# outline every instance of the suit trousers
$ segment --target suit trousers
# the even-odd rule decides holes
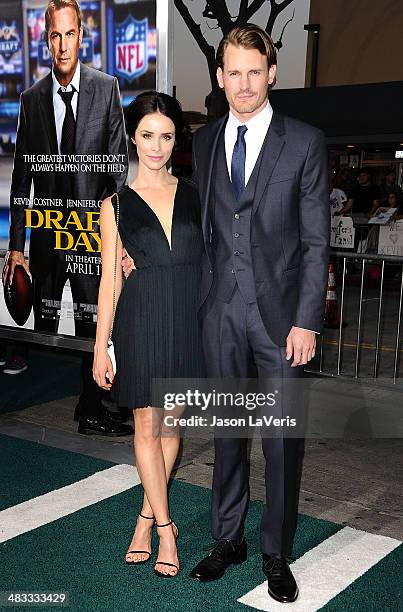
[[[281,399],[276,408],[276,416],[287,415],[287,403],[298,401],[293,395],[293,380],[303,377],[303,366],[291,368],[291,361],[286,361],[286,349],[275,344],[267,334],[256,302],[246,305],[237,286],[229,303],[210,296],[202,308],[201,315],[203,344],[208,376],[212,378],[251,378],[257,375],[259,379],[282,381]],[[287,556],[291,554],[296,525],[299,482],[303,450],[303,439],[286,437],[282,431],[278,437],[262,437],[262,447],[265,459],[266,502],[261,521],[261,551],[267,555]],[[215,459],[212,492],[212,534],[214,539],[242,540],[249,499],[248,438],[215,438]]]
[[[53,318],[43,317],[43,300],[49,300],[50,302],[61,301],[65,283],[69,277],[73,303],[78,304],[97,304],[99,281],[97,277],[74,275],[69,276],[66,272],[66,263],[56,255],[52,257],[51,270],[44,279],[33,278],[34,295],[33,306],[34,314],[34,329],[38,331],[57,333],[59,316]],[[81,366],[82,384],[82,391],[79,398],[80,406],[80,415],[84,417],[98,417],[101,412],[101,401],[102,389],[94,382],[92,373],[93,353],[83,353]],[[90,322],[75,320],[75,335],[87,338],[95,338],[96,322]]]

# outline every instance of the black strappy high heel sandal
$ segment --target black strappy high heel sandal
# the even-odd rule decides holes
[[[178,570],[176,574],[167,574],[160,572],[154,567],[154,573],[158,576],[162,578],[172,578],[176,577],[179,573],[180,572],[180,568],[176,565],[172,563],[158,561],[157,560],[156,565],[161,564],[166,566],[173,567]],[[175,526],[176,531],[175,537],[176,541],[179,535],[179,531],[177,525],[173,522],[172,518],[168,523],[161,525],[155,524],[157,528],[167,527],[167,526],[171,525]]]
[[[138,565],[146,563],[150,560],[151,555],[151,551],[139,550],[128,550],[125,555],[125,560],[125,561],[127,565]],[[137,561],[128,561],[126,558],[127,554],[147,554],[149,558]],[[140,516],[145,519],[152,520],[153,520],[153,526],[155,523],[155,517],[150,517],[143,515],[140,511],[139,516]]]

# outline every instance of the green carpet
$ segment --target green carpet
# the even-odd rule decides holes
[[[57,449],[40,444],[0,434],[0,454],[1,458],[0,481],[0,510],[15,505],[87,477],[99,470],[106,469],[114,464],[101,460],[95,459],[79,454]]]
[[[176,580],[163,580],[153,575],[151,563],[137,567],[126,566],[123,557],[129,543],[142,493],[140,486],[7,542],[0,549],[0,564],[4,568],[0,579],[1,590],[15,589],[25,590],[66,591],[70,593],[70,610],[110,610],[155,612],[169,610],[189,612],[199,610],[219,611],[245,610],[245,606],[235,602],[239,597],[256,586],[263,578],[260,567],[261,558],[258,546],[260,516],[263,504],[251,503],[245,534],[250,543],[248,561],[242,565],[228,570],[225,581],[202,585],[189,579],[187,574],[201,557],[203,547],[209,542],[209,490],[184,483],[174,482],[171,488],[171,512],[180,529],[179,546],[182,571]],[[295,551],[298,556],[336,532],[340,526],[301,515],[299,522]],[[155,537],[153,544],[155,550],[158,541]],[[22,557],[24,570],[20,572]]]
[[[403,608],[403,546],[400,546],[382,560],[321,609],[322,612],[400,612]]]
[[[245,535],[249,545],[247,563],[228,569],[225,579],[209,584],[201,584],[190,580],[187,574],[204,553],[202,548],[210,542],[209,529],[210,490],[178,481],[173,482],[170,491],[171,513],[180,530],[178,544],[182,570],[177,579],[161,580],[152,573],[152,563],[134,567],[125,565],[123,557],[129,543],[142,496],[141,485],[3,543],[0,547],[0,592],[10,590],[68,592],[70,597],[68,609],[76,611],[169,612],[233,612],[252,609],[236,601],[263,581],[259,543],[259,524],[263,503],[252,502],[248,513]],[[0,441],[7,454],[1,453],[13,464],[0,484],[2,493],[8,478],[16,491],[9,494],[3,507],[51,490],[100,470],[108,468],[111,464],[76,454],[18,440],[2,436]],[[402,599],[394,593],[400,581],[403,547],[399,547],[322,608],[325,612],[399,612]],[[299,557],[340,530],[344,526],[299,514],[294,550],[294,556]],[[157,537],[153,541],[153,561],[156,553]],[[12,607],[19,611],[27,608]]]
[[[28,370],[17,375],[7,375],[0,372],[1,393],[0,398],[0,414],[23,409],[34,405],[40,404],[70,396],[79,394],[81,389],[81,376],[80,371],[81,359],[77,356],[55,351],[35,350],[30,350],[28,357]]]

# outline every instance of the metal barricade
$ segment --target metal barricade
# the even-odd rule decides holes
[[[400,363],[400,343],[403,290],[403,257],[353,253],[338,251],[331,253],[337,269],[338,286],[337,290],[340,320],[336,330],[325,329],[319,341],[317,356],[309,364],[307,371],[312,373],[336,376],[348,376],[355,379],[363,378],[396,384],[402,377],[399,373]],[[347,301],[347,288],[353,289]],[[381,355],[384,362],[380,370]],[[362,362],[365,353],[364,366]]]

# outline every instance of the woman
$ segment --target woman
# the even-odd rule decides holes
[[[160,540],[158,555],[154,570],[160,577],[174,577],[180,571],[176,545],[178,531],[170,516],[166,486],[179,449],[179,433],[163,426],[163,409],[152,407],[152,378],[195,377],[202,375],[201,348],[197,318],[201,258],[203,243],[200,225],[200,208],[196,190],[185,182],[172,176],[167,169],[183,114],[178,102],[167,94],[145,91],[127,109],[127,131],[137,151],[139,167],[137,177],[130,186],[125,186],[118,195],[102,202],[100,221],[102,241],[102,274],[99,293],[97,332],[94,353],[94,379],[103,389],[112,389],[117,404],[133,409],[135,428],[134,441],[136,464],[144,489],[144,500],[126,558],[128,564],[144,563],[150,560],[152,528],[155,522]],[[113,295],[117,220],[118,226],[116,281],[116,299],[119,295],[112,335],[116,355],[117,369],[114,381],[112,365],[107,352],[107,343],[113,315]],[[128,277],[122,289],[122,269],[120,264],[123,248],[134,261],[135,268]]]
[[[403,205],[401,201],[399,201],[398,193],[393,191],[392,191],[388,194],[387,198],[386,205],[389,208],[397,208],[395,219],[401,219],[403,214]]]

